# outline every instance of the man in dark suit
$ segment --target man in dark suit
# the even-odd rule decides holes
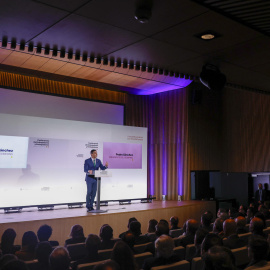
[[[256,205],[260,205],[260,204],[264,203],[264,202],[266,198],[266,192],[267,191],[263,190],[262,185],[260,182],[258,185],[258,190],[256,190],[255,195],[255,203]]]
[[[91,153],[91,158],[85,160],[84,167],[84,171],[86,174],[85,180],[87,185],[86,205],[86,207],[88,212],[94,210],[93,205],[96,194],[97,188],[97,180],[94,175],[95,170],[99,169],[104,170],[108,168],[108,163],[106,162],[104,167],[100,159],[97,159],[97,151],[93,148],[90,153]]]

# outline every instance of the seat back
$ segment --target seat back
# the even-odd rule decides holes
[[[183,229],[182,228],[180,229],[170,230],[169,233],[172,238],[178,237],[183,234]]]
[[[152,257],[153,257],[153,254],[150,252],[144,252],[146,253],[136,254],[134,256],[135,260],[140,270],[141,269],[142,269],[143,264],[145,259]]]
[[[190,261],[191,261],[191,260],[196,252],[196,249],[195,244],[190,244],[186,246],[185,259],[185,260]]]
[[[239,238],[243,240],[246,246],[247,244],[248,246],[248,241],[249,237],[253,234],[250,232],[243,234],[239,234]]]
[[[108,260],[102,260],[104,261],[91,262],[93,263],[80,264],[77,266],[77,270],[90,270],[94,269],[95,266],[102,263],[106,262]]]
[[[264,229],[263,232],[267,234],[269,234],[270,232],[270,227],[268,227]]]
[[[235,257],[236,263],[235,261],[236,265],[237,266],[243,266],[248,264],[249,262],[248,252],[248,248],[247,247],[243,247],[241,248],[233,249],[231,250]]]
[[[136,254],[143,253],[147,251],[153,244],[152,242],[148,242],[148,243],[138,245],[134,245],[133,249]]]
[[[26,264],[29,270],[38,270],[40,269],[40,265],[38,261],[36,260],[32,260],[30,261],[25,261]]]
[[[113,249],[107,249],[105,250],[100,250],[98,251],[98,255],[100,260],[106,260],[111,258],[111,254]]]
[[[85,243],[79,243],[77,244],[71,244],[66,246],[68,247],[66,247],[69,253],[71,260],[71,261],[75,261],[82,258],[86,256],[86,250]]]
[[[191,269],[189,270],[199,270],[204,269],[204,262],[201,257],[195,257],[197,258],[193,258],[191,262]]]
[[[268,219],[264,222],[266,223],[266,227],[270,227],[270,219]]]
[[[186,251],[184,247],[182,246],[177,246],[179,247],[175,247],[173,250],[174,254],[175,254],[181,259],[179,260],[183,260],[185,259],[185,255]]]
[[[152,266],[151,270],[190,270],[190,263],[188,261],[184,260],[171,264],[161,266],[153,267]]]

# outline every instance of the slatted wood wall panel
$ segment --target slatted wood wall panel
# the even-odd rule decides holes
[[[270,95],[259,93],[227,88],[224,92],[223,105],[224,110],[223,119],[223,131],[224,137],[222,150],[224,153],[224,160],[222,168],[223,171],[236,172],[270,171],[270,153],[269,149],[270,143]]]

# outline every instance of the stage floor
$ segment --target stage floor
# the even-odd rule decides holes
[[[127,222],[130,217],[136,217],[141,222],[142,228],[142,233],[146,233],[148,222],[151,219],[168,219],[174,215],[179,217],[181,227],[187,218],[196,218],[199,222],[201,214],[208,210],[216,212],[215,201],[192,201],[154,201],[151,203],[141,203],[136,201],[129,204],[119,205],[119,203],[111,203],[107,206],[102,206],[100,210],[108,210],[104,213],[87,213],[86,208],[76,208],[70,209],[66,206],[57,206],[54,210],[40,211],[36,208],[25,208],[19,213],[4,213],[3,209],[0,212],[0,236],[6,228],[14,228],[17,233],[16,244],[20,244],[24,232],[30,230],[37,232],[40,225],[47,224],[53,227],[53,231],[52,240],[58,240],[62,246],[69,235],[71,227],[76,224],[82,225],[86,236],[91,233],[99,234],[99,229],[103,224],[107,224],[111,225],[114,231],[114,237],[118,237],[120,233],[127,230]]]

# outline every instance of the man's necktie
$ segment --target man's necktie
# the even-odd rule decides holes
[[[93,162],[95,168],[96,165],[96,160],[94,158]]]

